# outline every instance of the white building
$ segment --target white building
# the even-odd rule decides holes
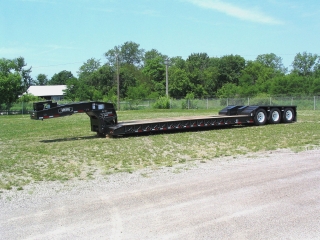
[[[63,91],[67,89],[67,86],[65,85],[47,85],[45,86],[30,86],[27,91],[28,94],[31,94],[38,97],[41,97],[48,100],[53,100],[57,101],[62,100],[64,96],[64,92]]]

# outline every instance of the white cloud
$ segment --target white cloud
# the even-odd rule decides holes
[[[255,22],[267,24],[273,24],[277,25],[280,24],[284,24],[283,22],[276,19],[265,14],[258,10],[252,9],[248,9],[242,8],[232,4],[220,1],[221,0],[186,0],[186,1],[203,8],[215,10],[240,19]]]

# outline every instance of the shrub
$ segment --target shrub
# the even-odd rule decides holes
[[[163,96],[165,97],[159,97],[157,101],[153,104],[153,108],[160,109],[170,109],[170,101],[169,97]]]

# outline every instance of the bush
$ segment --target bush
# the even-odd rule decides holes
[[[257,94],[255,97],[251,98],[250,99],[250,105],[270,105],[270,103],[271,99],[269,95],[264,93],[259,93],[261,94]]]
[[[195,96],[193,92],[189,93],[188,93],[185,98],[181,105],[182,109],[196,109],[198,108],[197,104],[198,106],[196,99],[195,101]]]
[[[153,104],[153,108],[158,109],[170,109],[170,100],[169,98],[165,96],[166,97],[161,97]]]
[[[17,101],[19,103],[25,102],[23,103],[30,102],[44,101],[46,100],[39,97],[35,96],[31,94],[25,94],[21,96]]]

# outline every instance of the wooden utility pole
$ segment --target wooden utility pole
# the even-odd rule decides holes
[[[119,73],[119,67],[118,54],[116,54],[116,58],[117,72],[117,109],[119,112],[120,108],[120,88]]]
[[[165,60],[166,70],[166,96],[169,97],[168,90],[168,71],[169,59],[167,59]]]

